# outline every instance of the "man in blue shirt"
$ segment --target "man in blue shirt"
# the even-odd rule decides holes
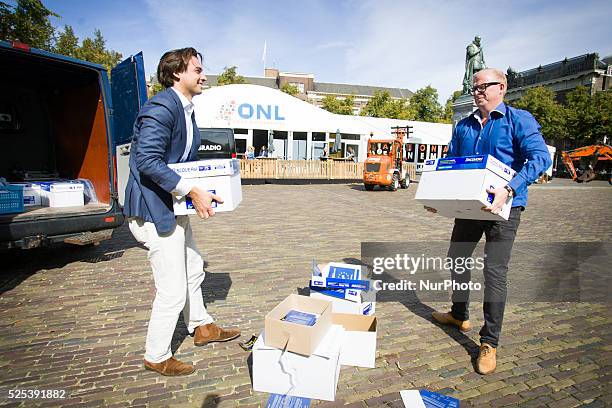
[[[492,204],[482,210],[498,214],[509,197],[513,197],[511,213],[507,221],[494,221],[455,219],[448,256],[453,259],[469,258],[484,232],[486,239],[484,269],[485,289],[483,307],[485,323],[480,333],[481,345],[476,367],[480,374],[490,374],[496,369],[496,351],[501,331],[507,291],[507,272],[513,244],[520,221],[520,216],[527,204],[527,187],[551,165],[550,155],[540,131],[540,126],[529,112],[509,107],[502,102],[507,89],[507,81],[504,73],[496,69],[486,69],[474,74],[472,91],[478,109],[456,125],[449,147],[448,157],[490,154],[514,169],[517,173],[506,186],[486,190],[494,196]],[[433,312],[432,316],[438,323],[453,325],[464,331],[470,330],[469,313],[469,291],[454,290],[452,297],[453,305],[449,313]],[[453,270],[452,277],[456,283],[469,283],[471,276],[468,268],[463,274]],[[427,208],[431,213],[436,210]]]

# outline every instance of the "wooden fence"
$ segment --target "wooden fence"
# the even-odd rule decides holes
[[[241,158],[240,163],[241,178],[246,179],[281,179],[344,180],[363,180],[364,162],[356,163],[352,161],[334,160],[320,161],[322,160],[288,160],[266,159],[245,160]],[[404,163],[404,169],[408,170],[411,180],[414,180],[416,176],[416,166],[413,164]]]

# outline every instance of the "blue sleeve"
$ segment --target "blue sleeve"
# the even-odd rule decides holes
[[[519,172],[513,178],[508,184],[514,191],[524,188],[532,183],[551,166],[552,162],[547,146],[540,131],[541,127],[533,116],[528,111],[515,111],[514,129],[515,135],[522,155],[527,161]]]
[[[171,142],[173,125],[173,119],[172,114],[169,109],[162,105],[157,104],[153,104],[140,115],[139,131],[136,159],[137,170],[142,174],[149,177],[156,184],[169,193],[173,191],[180,180],[180,176],[168,167],[164,159],[165,152],[169,147]]]

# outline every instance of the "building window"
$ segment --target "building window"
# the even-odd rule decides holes
[[[294,82],[290,82],[289,84],[295,87],[299,90],[299,92],[303,94],[305,91],[305,87],[303,83]]]
[[[234,129],[234,134],[248,134],[248,129],[245,129],[238,128]]]
[[[326,136],[325,132],[313,132],[312,135],[312,140],[315,141],[319,141],[324,142],[326,138]]]

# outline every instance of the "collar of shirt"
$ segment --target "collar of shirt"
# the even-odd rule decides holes
[[[489,117],[494,112],[498,113],[501,117],[505,116],[506,107],[504,103],[502,102],[495,108],[490,112]],[[476,109],[471,115],[473,117],[477,120],[479,124],[483,127],[483,119],[481,115],[480,110]]]
[[[173,87],[171,89],[177,94],[180,100],[184,110],[186,114],[190,117],[193,111],[194,107],[193,102],[188,100],[179,90]]]

